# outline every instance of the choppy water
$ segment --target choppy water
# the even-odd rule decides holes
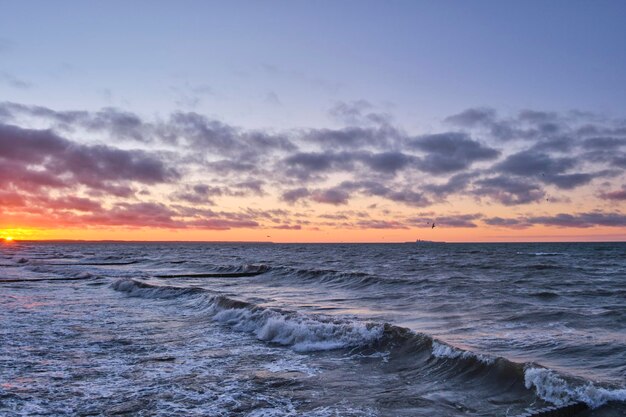
[[[591,407],[580,416],[626,416],[626,244],[441,244],[355,245],[18,243],[0,247],[0,416],[42,415],[353,416],[514,416],[579,400]]]

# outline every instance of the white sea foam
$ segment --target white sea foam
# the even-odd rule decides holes
[[[591,383],[587,383],[579,386],[573,386],[550,369],[542,368],[530,367],[525,370],[525,386],[529,389],[534,388],[538,396],[544,400],[552,403],[556,405],[562,405],[574,401],[583,401],[592,408],[596,408],[610,401],[626,401],[626,389],[610,389],[598,387]]]
[[[217,306],[213,319],[219,322],[227,324],[237,330],[253,333],[258,339],[287,346],[291,346],[293,350],[300,352],[328,350],[351,347],[364,346],[377,340],[383,335],[383,326],[354,321],[334,320],[323,317],[310,317],[299,314],[288,314],[261,308],[243,308],[221,309]]]
[[[482,354],[478,354],[471,352],[455,348],[451,346],[437,341],[432,341],[432,356],[439,358],[445,358],[454,359],[458,358],[465,359],[470,359],[474,358],[486,364],[491,364],[496,360],[493,358]]]
[[[311,316],[298,313],[282,312],[243,303],[217,296],[205,294],[208,304],[207,313],[211,315],[213,320],[227,325],[238,331],[253,333],[259,340],[291,347],[294,351],[301,352],[331,350],[352,347],[365,346],[381,338],[384,330],[384,325],[363,322],[355,320],[346,320],[320,316]],[[182,295],[190,289],[171,287],[156,287],[130,280],[119,280],[111,285],[116,290],[125,292],[132,296],[147,298],[168,298]]]
[[[274,373],[291,372],[298,372],[310,376],[316,375],[318,372],[318,370],[314,368],[304,364],[302,361],[293,359],[288,360],[288,359],[283,358],[266,364],[262,366],[269,371]]]

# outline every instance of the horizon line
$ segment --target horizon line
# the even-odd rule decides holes
[[[569,240],[539,241],[418,241],[396,241],[392,242],[378,241],[363,242],[353,241],[347,241],[335,242],[331,241],[309,242],[280,242],[268,241],[218,240],[214,241],[208,240],[136,240],[114,239],[17,239],[7,242],[4,238],[0,238],[3,243],[18,243],[22,242],[27,243],[194,243],[217,244],[322,244],[421,244],[427,244],[431,243],[438,244],[492,244],[496,243],[509,244],[550,243],[626,243],[626,240],[593,240],[589,241]]]

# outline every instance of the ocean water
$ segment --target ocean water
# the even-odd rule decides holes
[[[569,416],[626,416],[626,243],[561,244],[301,244],[111,243],[15,243],[0,246],[0,415],[5,416],[443,416],[528,416],[550,407],[570,407]]]

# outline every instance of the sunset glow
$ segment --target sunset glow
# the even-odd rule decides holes
[[[0,20],[0,56],[7,65],[0,70],[0,224],[15,239],[157,240],[310,242],[499,241],[571,241],[626,240],[626,102],[617,85],[626,85],[626,61],[615,44],[623,23],[607,7],[605,24],[590,31],[576,10],[557,16],[570,20],[568,37],[543,36],[540,49],[511,52],[510,44],[523,37],[530,45],[536,31],[553,32],[552,7],[489,5],[492,16],[538,16],[531,31],[523,20],[490,19],[480,3],[465,11],[452,32],[431,23],[455,17],[458,11],[407,2],[404,12],[374,4],[345,11],[311,5],[283,3],[269,8],[198,4],[198,12],[161,5],[149,18],[137,4],[128,10],[119,4],[95,12],[83,3],[74,5],[81,24],[43,2],[41,16],[56,15],[59,20],[31,17],[29,7],[14,2]],[[351,22],[319,31],[336,12]],[[509,68],[536,68],[531,79]],[[482,45],[478,56],[465,56],[479,40]],[[566,61],[545,58],[569,50]],[[94,43],[86,43],[83,31],[91,31]],[[115,41],[107,21],[116,21]],[[601,72],[587,62],[604,62]],[[212,22],[198,21],[198,16],[211,16]],[[38,42],[48,38],[52,49]],[[121,9],[128,20],[118,20]]]

